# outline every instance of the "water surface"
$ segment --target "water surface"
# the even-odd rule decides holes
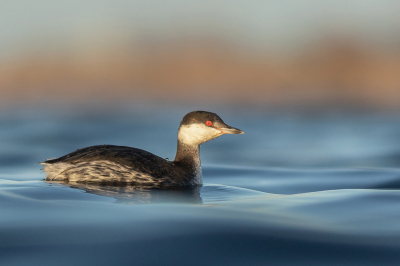
[[[129,107],[116,110],[8,110],[0,114],[0,265],[397,265],[400,258],[400,172],[398,168],[400,145],[399,117],[394,114],[324,114],[312,117],[298,114],[275,114],[242,110],[215,110],[229,124],[245,131],[244,135],[222,137],[204,145],[201,151],[205,186],[191,189],[158,190],[125,186],[117,187],[46,182],[37,162],[59,156],[85,146],[100,144],[112,144],[132,146],[145,149],[163,157],[173,159],[176,143],[176,131],[181,118],[188,111],[184,108],[170,108],[162,111]]]

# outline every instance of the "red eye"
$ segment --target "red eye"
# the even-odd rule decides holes
[[[204,123],[208,126],[212,126],[213,123],[211,121],[207,121]]]

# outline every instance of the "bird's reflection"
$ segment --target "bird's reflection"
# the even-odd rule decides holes
[[[116,203],[130,204],[151,203],[183,203],[200,204],[202,203],[202,199],[200,195],[200,186],[188,188],[172,187],[163,188],[159,187],[142,186],[123,184],[107,184],[85,183],[57,182],[51,181],[47,183],[60,183],[75,189],[80,189],[92,194],[109,197],[116,199]]]

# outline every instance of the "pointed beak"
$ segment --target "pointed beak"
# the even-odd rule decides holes
[[[225,125],[224,127],[217,128],[224,134],[244,134],[244,132],[236,128],[228,126],[229,125]]]

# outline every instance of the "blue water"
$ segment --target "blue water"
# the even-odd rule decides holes
[[[203,167],[204,187],[190,189],[154,190],[136,187],[121,187],[51,183],[43,181],[45,176],[36,163],[45,159],[57,157],[82,147],[98,144],[113,144],[139,147],[166,158],[174,159],[177,127],[183,115],[197,107],[160,107],[142,105],[83,109],[62,107],[4,110],[0,114],[0,265],[287,265],[400,265],[400,114],[323,113],[319,114],[279,112],[241,108],[201,108],[217,112],[228,124],[246,131],[244,135],[223,136],[202,146],[201,153]]]

